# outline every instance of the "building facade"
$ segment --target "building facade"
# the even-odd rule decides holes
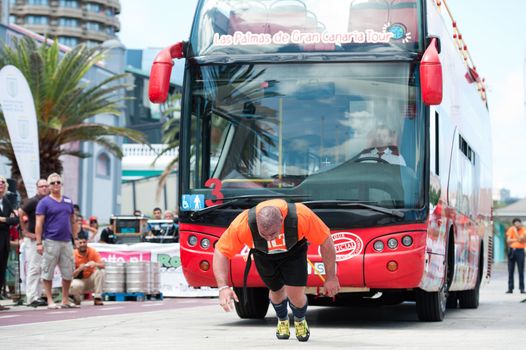
[[[122,168],[121,161],[99,145],[92,142],[77,142],[68,144],[67,147],[73,150],[79,150],[92,156],[82,159],[70,156],[63,157],[63,168],[64,194],[68,196],[81,207],[81,212],[86,216],[96,215],[101,223],[107,223],[111,214],[121,214],[121,182]],[[125,48],[117,41],[109,41],[104,44],[113,46],[107,54],[103,65],[95,65],[85,75],[84,80],[89,86],[93,86],[114,75],[124,73],[124,66]],[[44,38],[23,28],[12,26],[7,27],[0,24],[0,41],[10,46],[15,38],[28,36],[37,41],[43,42]],[[122,127],[126,125],[124,102],[121,106],[122,113],[118,116],[110,115],[96,115],[87,121]],[[10,167],[6,159],[0,155],[0,174],[10,177]],[[122,146],[122,138],[115,136],[114,141]],[[120,92],[120,98],[124,98],[124,92]],[[61,47],[62,50],[67,50],[67,47]]]
[[[120,23],[117,17],[121,9],[119,0],[0,0],[1,3],[9,2],[9,23],[21,26],[39,34],[57,38],[62,45],[73,46],[83,42],[89,46],[98,44],[116,38],[116,33],[120,31]]]

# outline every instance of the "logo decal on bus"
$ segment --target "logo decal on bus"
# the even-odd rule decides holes
[[[346,232],[339,232],[331,234],[334,244],[336,251],[336,262],[348,260],[357,255],[361,254],[364,246],[362,239],[354,233]],[[320,248],[318,252],[321,256]]]
[[[214,33],[213,42],[213,46],[233,46],[256,45],[269,45],[273,44],[278,45],[298,44],[302,45],[311,44],[338,44],[361,43],[389,43],[396,33],[384,29],[380,32],[370,29],[363,31],[341,32],[334,33],[326,31],[322,32],[305,32],[298,30],[294,30],[290,33],[280,31],[272,35],[265,33],[258,33],[235,31],[233,35]]]

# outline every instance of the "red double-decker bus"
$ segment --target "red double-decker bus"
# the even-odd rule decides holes
[[[151,70],[150,99],[161,103],[167,96],[173,58],[186,58],[180,127],[179,170],[181,260],[186,281],[193,287],[217,285],[211,267],[215,243],[237,214],[271,197],[307,204],[330,228],[337,252],[337,273],[343,289],[333,300],[322,297],[324,268],[317,245],[308,246],[309,274],[307,289],[310,304],[339,305],[357,303],[392,303],[415,301],[419,320],[442,321],[447,307],[478,308],[480,283],[490,275],[492,231],[492,172],[490,126],[484,86],[444,1],[420,0],[202,0],[198,4],[190,39],[161,51]],[[264,318],[268,307],[267,291],[253,266],[248,278],[248,302],[235,305],[241,318]],[[237,289],[242,288],[248,247],[230,262],[230,283]]]

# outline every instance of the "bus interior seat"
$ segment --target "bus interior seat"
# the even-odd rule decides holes
[[[294,30],[298,30],[306,32],[314,32],[317,24],[313,24],[311,19],[309,20],[307,8],[303,2],[299,0],[277,0],[270,5],[268,18],[270,35],[274,35],[280,31],[290,33]]]
[[[403,24],[406,28],[408,33],[411,33],[410,42],[416,42],[419,36],[418,33],[418,28],[417,17],[418,19],[416,2],[409,0],[392,0],[389,15],[389,22],[392,24],[399,23]]]
[[[350,5],[348,27],[348,32],[357,31],[363,32],[366,30],[382,31],[384,26],[388,22],[389,16],[389,3],[385,0],[353,0]]]
[[[234,7],[230,14],[229,29],[230,34],[233,34],[238,31],[241,32],[251,32],[257,34],[268,33],[268,26],[267,22],[268,18],[268,9],[265,4],[259,1],[252,0],[250,1],[245,1],[241,3],[236,7]]]

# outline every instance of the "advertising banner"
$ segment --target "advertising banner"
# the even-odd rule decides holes
[[[120,262],[151,261],[158,262],[160,266],[160,291],[167,297],[216,297],[218,293],[216,288],[193,288],[188,285],[184,277],[182,270],[180,256],[179,243],[161,244],[152,243],[124,244],[112,244],[92,243],[88,246],[95,248],[100,254],[103,260],[109,262]],[[22,291],[25,291],[25,276],[27,272],[27,264],[25,261],[25,244],[21,245],[21,269]],[[61,287],[60,271],[56,267],[53,282],[53,287]]]
[[[29,197],[36,195],[36,183],[40,177],[38,128],[36,114],[33,97],[28,84],[22,73],[15,67],[11,65],[7,65],[0,70],[0,103],[18,166]]]

